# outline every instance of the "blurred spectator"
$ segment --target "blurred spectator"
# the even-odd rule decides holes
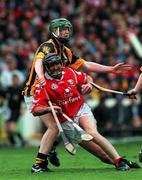
[[[7,143],[7,136],[5,124],[7,120],[9,120],[11,113],[10,109],[9,109],[7,101],[5,97],[6,97],[6,93],[4,91],[0,90],[0,146],[2,143],[5,144]]]
[[[13,74],[17,74],[18,78],[19,76],[20,84],[22,84],[23,83],[25,79],[23,74],[17,69],[17,62],[14,56],[10,55],[6,55],[4,58],[5,63],[7,67],[7,69],[6,69],[1,72],[0,81],[2,88],[6,89],[10,86],[12,85],[12,78]]]
[[[17,131],[16,126],[17,128],[17,123],[19,119],[20,113],[21,104],[23,100],[23,98],[21,94],[20,80],[18,75],[17,74],[13,74],[12,79],[12,84],[7,90],[6,95],[7,93],[8,106],[11,111],[11,114],[8,121],[6,121],[6,128],[9,140],[11,144],[11,145],[16,146],[22,146],[24,145],[24,141],[20,133],[18,132]]]

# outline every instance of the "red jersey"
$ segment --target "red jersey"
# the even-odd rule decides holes
[[[73,118],[77,113],[81,106],[84,102],[84,100],[83,96],[79,93],[78,88],[78,87],[86,82],[86,74],[84,73],[78,72],[67,67],[63,69],[62,77],[60,80],[54,79],[46,75],[46,85],[45,87],[48,94],[52,103],[56,104],[56,105],[61,107],[63,112],[68,116],[71,118]],[[34,108],[39,105],[49,106],[48,105],[48,101],[47,99],[43,88],[38,87],[38,85],[37,84],[35,91],[35,93],[33,103],[36,105],[32,108]],[[58,115],[60,122],[64,122],[65,120],[65,118],[60,115]]]

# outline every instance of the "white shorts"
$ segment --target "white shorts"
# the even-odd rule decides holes
[[[61,124],[61,125],[63,129],[65,134],[69,140],[69,141],[73,143],[78,144],[81,142],[81,135],[74,127],[69,121],[67,121]],[[74,122],[79,125],[79,121],[80,117],[85,116],[93,116],[94,118],[92,111],[91,113],[91,109],[85,102],[80,108],[78,112],[74,118],[73,119]],[[95,122],[96,124],[96,119]]]
[[[34,105],[33,102],[33,96],[24,96],[24,100],[27,108],[30,113]]]

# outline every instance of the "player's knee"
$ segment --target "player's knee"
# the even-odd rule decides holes
[[[58,128],[56,124],[50,124],[50,126],[48,126],[48,130],[49,128],[53,133],[58,134],[59,132]]]
[[[98,140],[98,137],[101,135],[96,131],[92,130],[88,130],[87,133],[91,135],[92,135],[95,140]]]
[[[56,134],[60,133],[59,132],[58,128],[53,128],[52,131]]]
[[[53,134],[54,138],[58,136],[59,132],[58,129],[54,130],[56,129],[50,131],[52,131],[52,136]]]
[[[96,136],[97,135],[97,131],[96,133],[93,129],[89,128],[84,130],[89,134],[93,136]]]

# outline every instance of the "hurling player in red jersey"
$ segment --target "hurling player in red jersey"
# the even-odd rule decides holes
[[[77,72],[68,67],[63,67],[63,63],[60,57],[54,53],[51,53],[46,56],[44,61],[45,73],[46,84],[44,88],[37,85],[35,90],[35,94],[33,102],[34,105],[32,109],[32,114],[35,116],[41,116],[51,112],[51,110],[48,104],[48,100],[44,90],[46,89],[51,101],[55,104],[54,109],[56,110],[60,110],[68,116],[74,121],[78,123],[87,133],[93,136],[93,140],[90,142],[84,141],[80,141],[80,139],[72,138],[77,136],[72,136],[75,132],[75,130],[68,127],[72,125],[61,115],[57,114],[61,123],[62,127],[66,133],[66,129],[67,129],[73,132],[70,134],[66,134],[71,141],[76,142],[83,148],[84,144],[90,148],[93,148],[93,146],[90,146],[90,143],[94,143],[98,145],[108,156],[110,160],[115,166],[117,170],[127,170],[130,168],[127,160],[122,158],[115,149],[109,141],[100,134],[97,130],[96,121],[89,107],[85,102],[83,97],[78,90],[78,87],[85,88],[89,86],[90,79],[85,73]],[[32,172],[48,171],[48,164],[46,159],[46,166],[40,166],[35,163],[32,168]],[[50,131],[46,137],[52,141],[51,136],[50,138]],[[52,145],[52,142],[48,148],[46,153],[48,153]],[[85,90],[89,92],[90,88]],[[47,128],[47,132],[49,131]]]

